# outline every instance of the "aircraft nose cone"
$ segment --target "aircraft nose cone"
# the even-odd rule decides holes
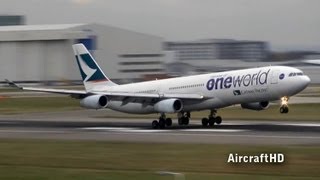
[[[308,85],[311,81],[311,79],[307,76],[305,76],[305,81]]]
[[[304,75],[306,76],[303,76],[302,80],[304,84],[305,88],[306,87],[310,84],[311,80],[308,76]]]

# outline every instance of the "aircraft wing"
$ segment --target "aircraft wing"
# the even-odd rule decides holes
[[[78,98],[82,98],[87,96],[90,95],[96,94],[109,96],[117,98],[137,98],[141,99],[146,98],[146,99],[151,98],[170,98],[189,99],[199,99],[199,100],[204,98],[204,96],[197,94],[168,94],[148,93],[137,93],[129,92],[103,91],[99,91],[87,92],[83,90],[76,90],[58,89],[42,88],[30,87],[26,87],[20,86],[17,84],[13,82],[6,79],[6,82],[12,87],[18,88],[22,90],[32,91],[41,92],[53,93],[70,95],[73,97]]]
[[[204,97],[204,96],[196,94],[167,94],[149,93],[140,93],[122,92],[92,92],[93,94],[97,94],[110,96],[119,97],[128,97],[145,98],[171,98],[188,99],[203,99]]]
[[[17,88],[22,90],[33,91],[42,92],[55,93],[62,94],[66,94],[73,95],[71,94],[78,95],[84,95],[89,94],[86,91],[82,90],[74,90],[58,89],[42,88],[28,87],[24,87],[17,84],[12,81],[10,81],[6,79],[5,81],[9,84],[9,86]]]
[[[75,90],[59,89],[55,89],[45,88],[41,88],[25,87],[21,87],[20,89],[29,91],[33,91],[44,92],[52,93],[65,94],[70,95],[75,94],[80,95],[84,95],[89,94],[83,90]]]

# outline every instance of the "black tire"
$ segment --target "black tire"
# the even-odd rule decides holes
[[[160,129],[164,129],[166,124],[166,123],[165,119],[161,118],[159,120],[159,127]]]
[[[188,117],[184,117],[183,119],[183,123],[184,125],[188,125],[189,123],[189,118]]]
[[[210,117],[208,122],[210,127],[213,127],[215,122],[215,118],[211,117],[211,119]]]
[[[288,113],[289,112],[289,108],[287,107],[284,108],[284,113]]]
[[[217,124],[221,124],[222,122],[222,118],[219,116],[218,115],[215,119],[215,121]]]
[[[183,125],[183,118],[178,118],[178,123],[179,125]]]
[[[280,113],[288,113],[288,107],[284,106],[281,106],[280,109]]]
[[[170,126],[172,125],[172,119],[170,118],[166,118],[165,123],[165,125],[169,127]]]
[[[159,127],[159,122],[157,120],[153,120],[155,121],[152,121],[152,128],[154,129],[158,129]]]
[[[202,118],[202,125],[203,127],[207,127],[208,126],[208,122],[209,122],[208,118]]]

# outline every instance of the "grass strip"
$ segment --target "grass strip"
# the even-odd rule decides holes
[[[0,179],[148,179],[152,178],[157,179],[172,179],[172,177],[162,177],[155,172],[166,171],[180,172],[185,174],[187,179],[208,179],[214,177],[220,179],[231,179],[235,178],[239,179],[254,178],[268,179],[276,177],[284,179],[298,178],[307,179],[317,179],[320,175],[319,169],[320,165],[320,146],[265,146],[198,144],[166,144],[110,142],[98,141],[80,141],[46,140],[16,140],[2,139],[0,142]],[[275,152],[281,152],[285,154],[287,161],[283,164],[229,164],[226,162],[230,152],[241,154],[254,155],[262,153]]]
[[[40,112],[57,111],[61,111],[72,110],[81,109],[79,106],[79,100],[68,97],[22,97],[20,98],[0,98],[0,114],[14,114],[21,113]]]

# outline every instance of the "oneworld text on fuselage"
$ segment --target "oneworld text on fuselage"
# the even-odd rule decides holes
[[[206,86],[208,90],[219,89],[228,89],[232,87],[236,88],[237,87],[242,87],[242,86],[246,87],[250,85],[252,86],[257,85],[262,85],[267,84],[268,77],[270,70],[269,68],[268,70],[264,71],[260,70],[259,72],[255,73],[247,74],[243,75],[233,76],[220,77],[212,78],[207,82]]]

